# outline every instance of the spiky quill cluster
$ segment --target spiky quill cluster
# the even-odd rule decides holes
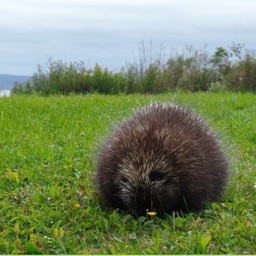
[[[201,209],[206,202],[218,200],[223,193],[228,177],[228,163],[218,140],[216,136],[206,123],[191,110],[167,102],[165,103],[154,103],[135,112],[131,117],[120,123],[113,133],[103,144],[99,154],[97,170],[97,180],[99,188],[108,206],[125,210],[139,215],[144,215],[148,212],[156,212],[160,215],[174,211],[188,211]]]

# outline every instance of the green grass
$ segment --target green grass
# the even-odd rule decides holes
[[[16,96],[0,99],[0,254],[105,254],[197,254],[201,253],[224,254],[256,254],[256,157],[256,95],[228,93],[219,94],[205,93],[183,94],[112,96],[93,95],[81,96],[53,96],[49,97],[31,96]],[[121,120],[131,114],[133,109],[156,100],[169,100],[189,106],[206,119],[220,134],[230,159],[232,176],[222,202],[210,204],[202,211],[177,217],[169,216],[165,219],[154,218],[150,219],[143,218],[135,219],[131,216],[103,208],[99,196],[94,192],[95,186],[92,179],[95,172],[97,146],[108,133],[112,123]]]

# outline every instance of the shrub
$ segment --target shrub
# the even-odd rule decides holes
[[[128,63],[117,72],[110,71],[96,64],[93,69],[86,68],[83,62],[77,63],[78,62],[68,64],[61,61],[54,61],[50,59],[45,68],[39,65],[31,80],[24,84],[15,84],[12,93],[15,94],[23,93],[58,94],[80,93],[84,94],[94,92],[105,94],[136,93],[153,94],[176,90],[189,91],[213,91],[226,89],[237,91],[256,91],[256,52],[244,49],[244,45],[238,44],[234,44],[228,48],[218,47],[212,55],[207,52],[205,47],[201,50],[197,50],[192,47],[186,47],[184,51],[166,57],[162,48],[158,51],[154,50],[152,44],[147,48],[142,41],[139,51],[139,60],[132,63]]]

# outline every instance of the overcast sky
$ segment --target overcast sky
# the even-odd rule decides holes
[[[93,67],[96,62],[110,69],[119,70],[123,65],[136,59],[140,42],[144,41],[146,46],[151,41],[156,48],[160,48],[163,43],[165,51],[184,49],[184,45],[192,45],[197,49],[201,49],[206,45],[209,52],[220,46],[226,47],[236,43],[244,43],[248,49],[256,49],[256,0],[216,0],[212,1],[200,0],[62,0],[0,0],[0,74],[31,75],[35,72],[38,64],[45,65],[49,58],[68,62],[83,61],[89,67]]]

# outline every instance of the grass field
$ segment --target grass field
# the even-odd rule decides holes
[[[256,254],[256,98],[256,94],[212,93],[182,94],[111,96],[94,95],[80,96],[75,95],[42,97],[38,96],[17,96],[0,98],[0,241],[0,254],[121,254],[246,254]],[[136,220],[131,216],[101,207],[99,196],[94,192],[95,184],[91,181],[95,171],[97,146],[108,133],[113,122],[122,120],[130,114],[133,109],[157,100],[168,100],[185,105],[194,109],[202,116],[219,132],[230,161],[232,176],[222,202],[209,204],[203,211],[178,216],[170,216],[165,219],[142,217]]]

